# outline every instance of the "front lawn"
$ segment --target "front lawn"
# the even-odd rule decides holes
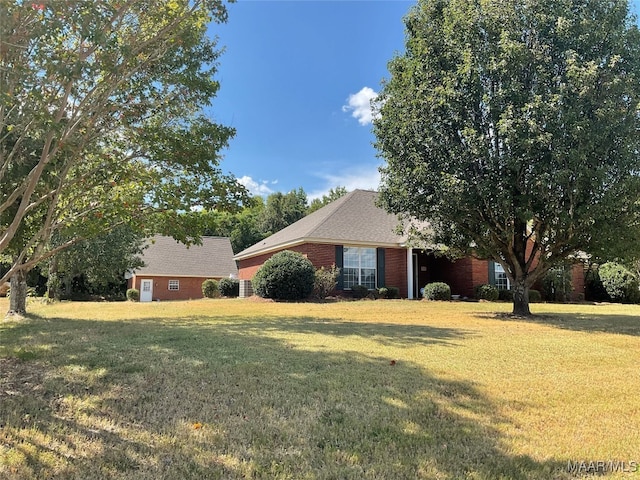
[[[232,478],[291,479],[569,479],[597,469],[609,478],[636,478],[640,459],[640,312],[639,306],[601,305],[531,305],[537,316],[531,320],[515,320],[504,314],[512,308],[509,304],[399,301],[367,301],[318,304],[264,303],[238,299],[150,303],[93,303],[29,304],[30,318],[0,322],[0,479],[185,479]],[[0,299],[0,312],[7,310],[6,299]]]

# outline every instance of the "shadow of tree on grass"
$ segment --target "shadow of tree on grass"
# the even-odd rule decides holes
[[[383,348],[419,344],[426,352],[434,345],[452,346],[467,334],[455,329],[339,322],[320,319],[285,319],[277,324],[271,321],[242,323],[237,317],[210,324],[190,323],[192,319],[127,321],[36,319],[12,325],[0,325],[0,413],[2,434],[0,441],[0,477],[9,479],[50,478],[204,479],[213,478],[413,479],[417,478],[532,479],[569,478],[565,463],[538,462],[529,457],[509,455],[497,425],[510,421],[497,415],[495,406],[472,383],[445,380],[402,358],[392,365]],[[338,342],[347,337],[369,337],[381,343],[379,356],[350,351],[307,349],[264,333],[279,333],[333,336]]]
[[[515,317],[509,314],[497,313],[482,313],[476,314],[476,318],[491,319],[495,319],[507,321],[521,321],[535,323],[573,331],[588,332],[611,333],[625,335],[636,336],[640,336],[640,316],[632,315],[620,314],[565,313],[549,313],[536,314],[529,317]]]

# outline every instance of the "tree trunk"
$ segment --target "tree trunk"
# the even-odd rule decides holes
[[[12,276],[10,280],[10,298],[9,315],[26,315],[26,301],[27,293],[26,272],[22,270],[17,270]]]
[[[522,316],[531,316],[531,312],[529,306],[529,285],[528,287],[523,279],[516,279],[512,288],[513,294],[513,315]]]
[[[60,282],[58,276],[58,263],[57,258],[55,255],[50,261],[49,266],[47,286],[47,297],[51,300],[60,300]]]

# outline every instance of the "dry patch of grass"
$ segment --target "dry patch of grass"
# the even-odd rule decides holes
[[[640,401],[638,397],[640,348],[640,306],[534,305],[537,316],[531,320],[509,318],[507,304],[392,301],[369,301],[320,304],[259,303],[236,299],[142,304],[122,303],[90,303],[30,304],[30,318],[0,323],[0,478],[193,479],[212,478],[369,479],[563,479],[579,477],[601,462],[608,478],[633,478],[634,461],[640,463]]]

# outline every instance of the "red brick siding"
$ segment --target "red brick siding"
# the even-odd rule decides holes
[[[406,298],[408,295],[407,278],[407,251],[404,249],[395,249],[387,248],[385,251],[385,286],[393,286],[399,288],[399,293],[402,298]]]
[[[134,288],[141,290],[141,279],[153,279],[153,300],[159,300],[163,301],[172,300],[186,300],[203,298],[202,291],[202,283],[208,278],[220,279],[213,277],[171,277],[149,276],[139,276],[135,275],[129,282],[134,284]],[[179,290],[168,290],[169,280],[179,280]]]
[[[571,301],[580,301],[584,300],[585,296],[585,265],[582,263],[577,263],[572,266],[572,285],[573,289],[570,296]]]
[[[407,297],[406,258],[406,250],[402,249],[391,249],[387,248],[385,251],[385,286],[394,286],[399,288],[401,297]],[[301,253],[307,257],[316,268],[325,267],[330,267],[335,264],[335,244],[325,244],[307,243],[287,249]],[[250,280],[265,261],[277,252],[275,251],[270,253],[239,261],[239,278],[245,280]]]

